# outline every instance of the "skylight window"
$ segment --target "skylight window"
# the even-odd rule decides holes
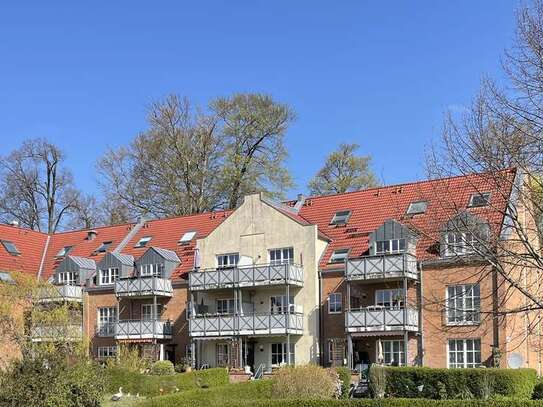
[[[66,246],[59,250],[59,251],[56,256],[59,257],[63,257],[67,255],[71,250],[74,247],[72,246]]]
[[[330,223],[334,225],[343,225],[347,224],[351,214],[351,210],[346,210],[344,211],[340,211],[336,212]]]
[[[1,242],[4,247],[9,254],[14,255],[20,255],[20,253],[14,243],[10,241],[2,240],[1,241]]]
[[[10,273],[6,272],[0,272],[0,282],[2,282],[10,284],[14,284],[15,282],[13,278],[11,277]]]
[[[468,206],[471,207],[481,207],[486,206],[489,204],[490,198],[490,192],[483,192],[485,193],[481,193],[471,194]]]
[[[349,253],[349,249],[339,249],[335,250],[330,258],[329,262],[331,263],[335,263],[344,262],[347,258]]]
[[[138,241],[134,247],[139,248],[144,247],[149,243],[147,242],[151,241],[152,237],[148,236],[144,236],[146,237],[143,237]]]
[[[195,237],[196,233],[195,231],[191,231],[184,233],[180,240],[178,241],[181,243],[185,243],[189,242]]]
[[[409,215],[422,214],[426,212],[428,203],[426,202],[428,201],[419,201],[415,202],[411,202],[407,210],[407,214]]]
[[[112,243],[112,241],[104,241],[96,250],[96,252],[101,253],[106,252],[109,247]]]

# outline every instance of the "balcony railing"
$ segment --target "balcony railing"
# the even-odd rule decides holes
[[[34,342],[57,341],[77,341],[82,340],[83,333],[81,324],[70,324],[66,325],[36,325],[31,328],[31,338]]]
[[[205,290],[236,287],[245,287],[290,284],[299,286],[303,286],[303,268],[301,265],[285,263],[287,264],[272,264],[244,266],[233,268],[217,268],[189,272],[189,288],[192,290]]]
[[[407,253],[400,253],[398,254],[390,254],[371,256],[366,256],[358,258],[348,259],[346,266],[346,271],[345,275],[348,280],[368,280],[396,278],[403,278],[418,279],[417,261],[414,255]]]
[[[120,320],[115,323],[113,335],[116,339],[170,339],[172,335],[172,325],[171,321],[149,320]]]
[[[38,295],[38,302],[58,302],[71,301],[82,302],[82,289],[80,286],[68,285],[47,285],[39,288]]]
[[[147,277],[127,278],[119,279],[115,281],[115,293],[117,297],[131,297],[160,296],[171,297],[173,293],[171,280],[155,276],[151,276]]]
[[[226,315],[204,316],[196,316],[190,319],[189,324],[189,331],[191,336],[200,337],[206,337],[240,335],[266,335],[289,334],[303,334],[303,313],[278,314],[266,313],[257,313],[245,315]]]
[[[372,307],[364,309],[347,311],[345,320],[347,332],[370,332],[393,331],[418,331],[418,310],[409,307],[405,308],[393,308],[395,309],[385,308],[380,309]]]

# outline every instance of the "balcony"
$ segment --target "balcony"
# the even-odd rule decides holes
[[[115,293],[117,297],[143,297],[154,296],[171,297],[173,294],[172,284],[170,280],[165,278],[161,278],[156,276],[148,276],[150,277],[126,278],[122,278],[115,281]]]
[[[150,320],[121,320],[119,321],[101,325],[97,327],[96,335],[102,337],[113,336],[116,340],[137,339],[171,339],[172,333],[172,325],[171,321]]]
[[[249,287],[279,285],[290,285],[303,286],[303,266],[294,264],[267,264],[265,265],[258,265],[219,269],[209,269],[197,271],[193,271],[189,273],[189,290],[207,290],[237,287]]]
[[[379,332],[402,331],[418,331],[418,310],[410,307],[404,308],[396,308],[392,309],[388,308],[369,307],[364,309],[347,311],[345,320],[346,326],[346,331],[351,333],[362,332]]]
[[[69,324],[67,325],[36,325],[31,328],[31,338],[33,342],[70,341],[77,341],[82,340],[83,335],[82,324]]]
[[[278,314],[264,313],[256,313],[245,315],[225,315],[197,316],[190,319],[189,324],[189,332],[191,337],[217,337],[237,335],[279,335],[294,334],[301,335],[303,332],[303,313]]]
[[[67,302],[71,301],[78,302],[82,302],[82,289],[80,286],[68,285],[47,285],[39,288],[38,295],[38,302],[42,303],[53,302]]]
[[[374,280],[397,279],[401,278],[418,279],[417,261],[414,255],[407,253],[401,253],[397,254],[390,254],[371,256],[366,256],[358,258],[348,259],[346,266],[346,271],[345,275],[347,279],[352,281],[360,280],[369,281]]]

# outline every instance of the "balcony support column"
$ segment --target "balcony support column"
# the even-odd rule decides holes
[[[409,365],[408,356],[408,340],[409,340],[407,331],[404,331],[404,362],[405,366],[407,366]]]
[[[243,340],[241,336],[240,336],[238,340],[238,347],[239,363],[239,367],[241,370],[244,366],[243,358]]]
[[[196,369],[196,351],[195,340],[193,339],[191,339],[190,348],[191,346],[191,367],[194,369]]]
[[[287,365],[291,366],[291,360],[290,343],[290,334],[287,334],[286,339],[286,345],[287,361]]]
[[[353,346],[352,337],[349,333],[347,336],[347,367],[351,370],[353,370]]]
[[[350,312],[351,310],[351,287],[350,280],[347,280],[347,301],[346,306],[347,312]]]

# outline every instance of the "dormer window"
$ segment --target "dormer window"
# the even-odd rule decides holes
[[[444,256],[449,257],[459,255],[464,255],[471,254],[475,252],[475,248],[477,244],[477,240],[474,234],[470,232],[462,232],[453,231],[445,233],[445,245]]]
[[[59,284],[66,285],[76,285],[76,279],[77,277],[75,272],[61,272],[59,273],[58,274],[58,280]]]
[[[239,261],[239,253],[228,253],[230,254],[225,254],[217,255],[217,260],[218,268],[225,269],[231,268],[235,268],[237,265]]]
[[[179,239],[179,243],[187,243],[191,241],[195,236],[196,235],[196,231],[191,231],[184,233],[180,240]]]
[[[18,250],[16,246],[13,242],[4,240],[1,240],[0,242],[1,242],[5,249],[8,253],[14,256],[20,255],[21,254]]]
[[[151,236],[147,236],[140,238],[140,239],[136,244],[134,247],[136,248],[140,248],[145,247],[152,238]]]
[[[111,268],[100,270],[100,285],[109,285],[114,283],[119,277],[119,269],[115,267],[111,267]]]
[[[415,202],[411,202],[407,210],[407,214],[410,215],[422,214],[426,212],[428,203],[426,202],[428,201],[419,201]]]
[[[72,250],[73,246],[65,246],[61,249],[60,249],[56,256],[57,257],[64,257]]]
[[[400,253],[405,251],[405,239],[389,239],[391,240],[377,241],[375,249],[376,254]]]
[[[164,275],[164,264],[160,263],[156,264],[142,264],[140,267],[140,276],[143,277],[148,277],[153,276],[162,278]]]
[[[345,262],[348,257],[348,256],[350,249],[338,249],[333,252],[333,253],[330,258],[329,262],[332,263],[338,263]]]
[[[112,243],[112,241],[106,241],[102,243],[96,250],[97,253],[102,253],[106,252],[109,247]]]
[[[351,211],[349,210],[343,210],[345,211],[340,211],[336,212],[330,223],[330,224],[335,225],[346,225],[351,215]]]
[[[482,193],[476,193],[471,195],[470,198],[469,202],[468,207],[483,207],[488,205],[490,201],[490,196],[491,196],[490,192],[486,192]]]

